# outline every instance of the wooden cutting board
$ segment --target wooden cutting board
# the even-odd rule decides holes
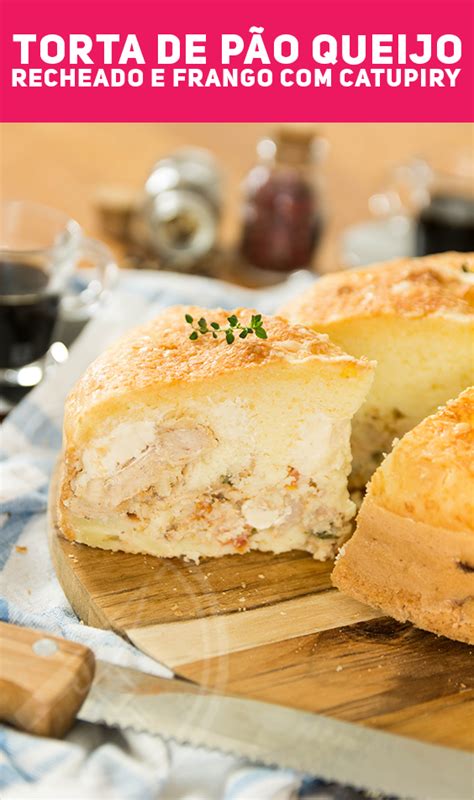
[[[336,591],[330,584],[331,563],[321,563],[300,552],[277,555],[256,552],[204,561],[197,566],[180,560],[102,551],[66,541],[61,535],[55,515],[56,491],[53,483],[50,500],[50,546],[58,578],[77,615],[87,624],[112,629],[182,676],[217,689],[324,714],[432,742],[474,751],[474,648],[396,622]]]

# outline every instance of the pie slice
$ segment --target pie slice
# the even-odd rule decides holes
[[[366,356],[377,362],[375,379],[366,401],[354,418],[352,440],[353,468],[350,480],[351,488],[362,489],[386,453],[390,451],[393,439],[402,436],[447,401],[474,383],[474,254],[446,253],[417,259],[405,259],[325,276],[279,312],[291,322],[297,322],[329,335],[332,341],[356,357]]]
[[[474,388],[470,388],[403,437],[373,476],[359,514],[355,534],[341,550],[332,576],[334,585],[349,595],[381,609],[389,615],[435,633],[474,644]]]
[[[348,495],[347,478],[351,464],[350,441],[351,419],[363,401],[372,383],[374,364],[348,355],[323,336],[275,317],[263,317],[261,324],[268,338],[258,338],[254,332],[241,339],[239,328],[230,344],[220,332],[193,335],[185,316],[226,327],[233,314],[244,327],[251,325],[254,312],[241,308],[233,312],[189,307],[174,307],[127,335],[90,366],[71,393],[66,405],[64,429],[64,464],[59,509],[62,530],[68,538],[96,547],[169,557],[182,556],[193,560],[256,549],[277,552],[299,549],[311,552],[317,560],[331,558],[350,531],[355,508]]]

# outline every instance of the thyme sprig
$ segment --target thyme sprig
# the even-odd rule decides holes
[[[247,336],[255,334],[259,339],[267,339],[267,333],[263,326],[262,314],[252,315],[250,325],[246,326],[242,325],[235,314],[227,318],[229,325],[226,327],[222,327],[216,322],[212,322],[208,323],[206,319],[202,317],[197,321],[189,314],[185,314],[185,320],[191,326],[193,330],[188,339],[195,341],[201,335],[211,334],[214,339],[217,339],[220,334],[224,335],[226,341],[229,345],[234,342],[236,337],[244,340]]]

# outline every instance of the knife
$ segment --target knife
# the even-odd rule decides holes
[[[474,756],[466,752],[428,744],[315,714],[233,696],[217,694],[185,679],[160,677],[96,660],[88,647],[34,630],[0,622],[0,719],[28,732],[48,736],[64,736],[76,719],[153,734],[182,743],[216,749],[271,766],[285,767],[324,779],[375,792],[422,800],[472,800],[474,788]]]

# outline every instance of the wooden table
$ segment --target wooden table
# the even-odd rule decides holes
[[[100,184],[117,184],[139,189],[154,161],[184,145],[196,145],[210,148],[222,164],[226,180],[226,206],[221,238],[225,244],[235,241],[238,234],[239,186],[241,179],[255,160],[255,147],[257,140],[272,131],[272,124],[39,124],[4,124],[2,132],[2,183],[4,196],[29,199],[61,208],[78,220],[90,234],[101,235],[94,207],[94,198]],[[330,225],[318,258],[322,270],[336,268],[339,256],[337,242],[339,233],[345,226],[368,216],[367,202],[369,195],[385,186],[390,167],[415,155],[421,155],[438,165],[448,164],[456,152],[472,147],[472,127],[467,124],[325,124],[317,126],[328,140],[330,147],[324,171]]]

